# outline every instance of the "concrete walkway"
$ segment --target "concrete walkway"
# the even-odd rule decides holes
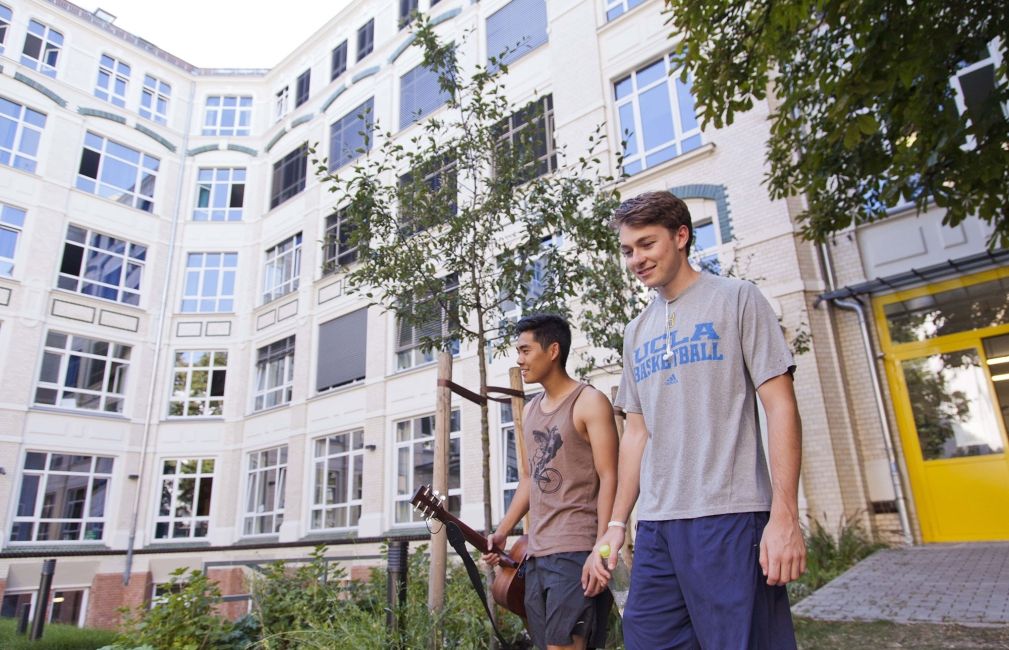
[[[1009,542],[942,544],[883,550],[871,556],[794,606],[793,614],[815,619],[834,621],[861,621],[884,620],[902,623],[920,622],[974,625],[1009,625]]]

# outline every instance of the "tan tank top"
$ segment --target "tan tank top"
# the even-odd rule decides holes
[[[599,484],[589,441],[578,432],[574,423],[573,410],[577,398],[588,385],[580,384],[552,412],[545,412],[541,407],[544,393],[537,395],[530,403],[529,414],[524,423],[524,436],[530,476],[530,525],[528,549],[530,556],[540,556],[561,552],[590,551],[594,546],[597,530],[597,499]]]

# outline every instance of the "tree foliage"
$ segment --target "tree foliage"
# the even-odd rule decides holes
[[[570,315],[572,300],[596,280],[594,260],[615,258],[615,241],[604,225],[620,199],[613,188],[616,179],[603,173],[596,151],[604,140],[599,126],[577,158],[569,160],[563,147],[554,148],[551,107],[546,96],[517,104],[510,99],[503,84],[509,70],[499,55],[485,65],[463,66],[458,55],[467,43],[444,43],[423,15],[414,22],[414,46],[423,49],[423,64],[437,75],[446,106],[398,134],[375,123],[374,147],[351,167],[330,171],[326,160],[318,160],[318,174],[327,182],[348,225],[345,246],[357,248],[357,259],[345,268],[348,289],[395,313],[400,334],[411,333],[427,349],[447,349],[467,341],[481,351],[509,344],[509,327],[516,314],[547,310]],[[480,407],[486,527],[491,527],[487,405]],[[487,354],[477,354],[481,393],[487,385]]]
[[[996,226],[989,245],[1009,246],[1009,128],[1005,107],[1009,106],[1009,84],[1005,57],[995,71],[995,89],[972,110],[959,112],[951,78],[966,66],[989,56],[989,46],[1004,48],[1009,41],[1009,5],[996,0],[975,0],[970,2],[802,0],[782,3],[769,0],[696,1],[667,0],[666,14],[677,43],[673,59],[692,77],[702,123],[721,127],[771,94],[773,111],[767,151],[769,191],[775,199],[804,193],[809,207],[801,217],[804,237],[821,241],[837,230],[881,218],[891,206],[913,202],[920,213],[932,202],[947,211],[943,221],[951,226],[974,214]]]

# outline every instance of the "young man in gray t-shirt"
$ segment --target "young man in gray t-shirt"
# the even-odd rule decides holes
[[[598,544],[610,543],[610,564],[598,560],[593,571],[606,580],[624,539],[625,524],[636,500],[638,524],[630,592],[624,615],[625,644],[630,650],[673,647],[735,649],[796,647],[785,586],[805,571],[805,548],[798,519],[797,490],[801,450],[801,429],[792,382],[793,360],[771,307],[752,283],[697,272],[687,262],[694,231],[686,204],[668,192],[650,192],[623,202],[612,218],[627,266],[644,285],[656,290],[656,298],[625,330],[622,380],[615,404],[628,416],[620,448],[618,488],[611,525]],[[769,476],[756,415],[757,397],[767,414]]]

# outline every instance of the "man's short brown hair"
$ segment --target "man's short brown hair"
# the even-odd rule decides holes
[[[665,227],[675,236],[681,226],[687,226],[689,235],[684,254],[688,256],[694,240],[694,233],[690,213],[684,201],[667,191],[654,191],[640,194],[625,201],[616,209],[609,224],[614,230],[619,230],[620,226],[639,227],[651,225],[660,225]]]

